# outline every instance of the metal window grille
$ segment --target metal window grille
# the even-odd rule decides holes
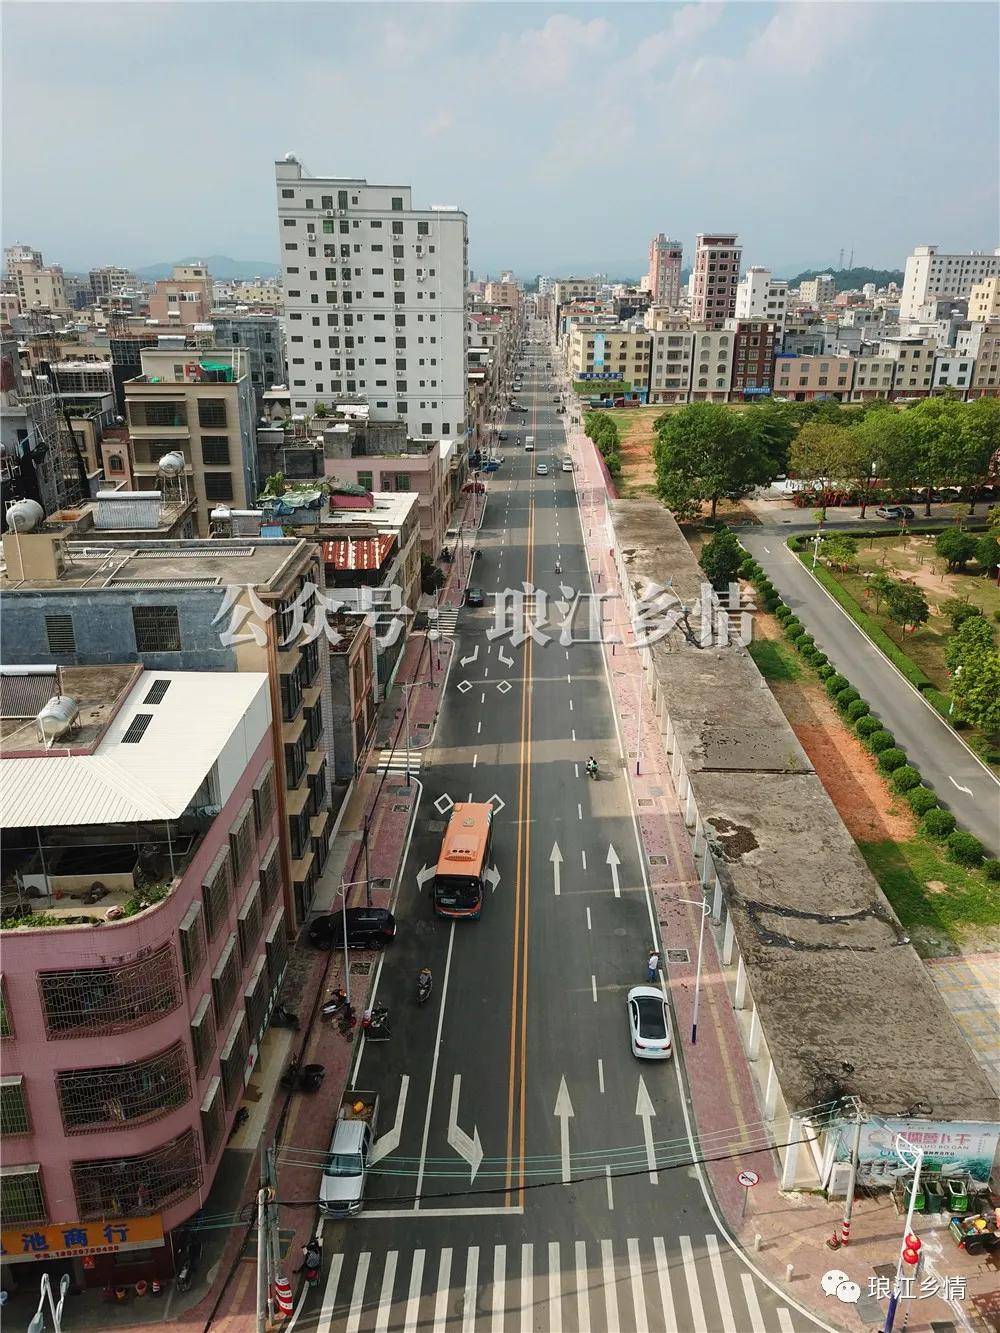
[[[40,1167],[36,1165],[0,1168],[0,1212],[6,1227],[37,1223],[46,1223],[50,1219],[45,1199]]]
[[[186,406],[183,401],[162,401],[131,405],[134,424],[149,426],[183,426],[187,424]]]
[[[220,851],[206,875],[202,888],[206,923],[209,939],[214,939],[225,919],[232,891],[232,879],[230,853],[228,847],[223,847]]]
[[[269,761],[253,789],[253,794],[256,834],[258,840],[263,837],[268,828],[274,812],[275,802],[274,761]]]
[[[199,398],[198,403],[199,427],[225,427],[227,423],[226,400],[222,398]]]
[[[273,990],[279,986],[284,976],[288,960],[288,942],[284,927],[284,915],[283,908],[279,907],[273,917],[266,938],[266,953],[269,979]]]
[[[224,501],[234,499],[232,474],[228,472],[204,472],[203,477],[206,499]]]
[[[180,651],[181,647],[178,610],[176,606],[134,606],[132,610],[136,647],[137,652],[153,652]]]
[[[264,910],[270,907],[278,897],[281,885],[281,871],[278,842],[275,837],[262,860],[259,869],[261,888],[262,906]]]
[[[15,1034],[8,1005],[4,978],[0,974],[0,1039],[10,1038]],[[277,844],[273,845],[275,852]]]
[[[39,986],[48,1039],[57,1039],[127,1032],[158,1020],[180,1005],[180,990],[173,943],[167,943],[125,964],[39,973]]]
[[[190,1023],[190,1032],[197,1076],[202,1076],[207,1068],[216,1048],[216,1040],[217,1032],[211,998],[207,993],[199,1003]]]
[[[68,614],[46,614],[45,619],[46,634],[49,653],[56,655],[73,655],[76,650],[76,644],[72,616]]]
[[[244,1071],[248,1047],[245,1015],[241,1013],[234,1023],[220,1057],[220,1066],[226,1106],[230,1108],[241,1093],[244,1083]]]
[[[210,1161],[214,1159],[223,1141],[225,1126],[225,1104],[222,1087],[221,1078],[217,1075],[209,1085],[201,1106],[201,1122],[206,1160]]]
[[[231,1012],[236,995],[240,972],[240,964],[236,946],[237,938],[235,932],[228,940],[218,963],[212,975],[212,989],[217,1024],[220,1028]]]
[[[197,901],[191,903],[187,911],[178,926],[178,936],[185,982],[189,987],[201,970],[206,957],[206,944],[202,904]]]
[[[237,883],[243,879],[253,859],[253,836],[254,830],[252,820],[253,810],[252,801],[248,799],[239,812],[230,831],[229,838],[233,868],[234,880]]]
[[[141,741],[153,718],[153,713],[140,713],[135,716],[127,728],[121,739],[121,744],[136,744]]]
[[[262,910],[259,880],[255,880],[248,891],[238,914],[237,927],[241,962],[244,969],[252,958],[260,935],[262,923]]]
[[[17,1074],[0,1077],[0,1136],[6,1136],[30,1133],[31,1128],[30,1115],[22,1075]]]
[[[173,1139],[148,1153],[127,1157],[109,1158],[73,1163],[71,1168],[79,1218],[84,1220],[146,1215],[163,1210],[198,1190],[202,1182],[201,1163],[198,1140],[193,1129],[188,1129]]]
[[[190,1073],[183,1044],[179,1041],[155,1055],[128,1063],[59,1072],[56,1081],[64,1129],[67,1134],[86,1133],[107,1129],[115,1130],[155,1120],[186,1104],[191,1095]]]
[[[266,956],[262,955],[258,960],[250,981],[244,991],[244,1005],[249,1033],[252,1040],[259,1040],[265,1026],[267,1001],[270,993],[270,987]]]
[[[229,440],[227,436],[202,436],[201,442],[203,462],[208,465],[227,465],[230,461],[230,451]]]

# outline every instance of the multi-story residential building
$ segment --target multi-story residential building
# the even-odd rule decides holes
[[[683,403],[689,400],[695,335],[685,317],[668,315],[654,308],[647,313],[646,322],[651,334],[651,363],[648,402],[653,403]]]
[[[63,272],[60,266],[42,266],[31,260],[14,263],[12,273],[19,300],[20,313],[28,314],[35,309],[47,310],[58,313],[69,312],[70,307],[66,292]]]
[[[907,258],[905,267],[903,289],[900,305],[900,319],[905,320],[915,318],[918,308],[933,297],[959,298],[970,296],[973,287],[989,278],[1000,276],[1000,247],[991,252],[977,251],[952,254],[941,254],[936,245],[917,246]]]
[[[15,340],[6,338],[0,346],[0,479],[4,504],[0,511],[0,528],[6,530],[6,507],[18,499],[36,500],[46,515],[73,506],[90,496],[90,476],[85,458],[61,414],[59,400],[47,377],[30,374],[22,365]]]
[[[719,328],[704,324],[695,326],[690,401],[724,402],[728,400],[732,381],[734,348],[736,337],[735,332],[724,327]]]
[[[66,301],[71,311],[80,311],[86,309],[91,303],[91,293],[89,280],[81,275],[63,273],[63,285]]]
[[[969,398],[1000,396],[1000,320],[991,320],[979,326],[978,346],[972,383]]]
[[[289,920],[302,923],[327,856],[334,820],[344,796],[329,780],[327,768],[332,701],[327,637],[323,631],[306,643],[302,630],[325,617],[316,592],[322,589],[323,569],[315,543],[292,539],[187,541],[139,540],[127,544],[67,540],[58,531],[6,533],[2,542],[6,565],[0,576],[5,618],[4,656],[9,665],[36,664],[101,666],[128,656],[152,670],[248,671],[268,674],[272,716],[278,719],[273,748],[281,823],[280,847]]]
[[[273,308],[277,310],[281,308],[282,295],[281,286],[276,279],[258,277],[248,281],[233,283],[231,293],[231,301],[256,308]]]
[[[780,353],[775,357],[774,394],[794,401],[810,401],[816,399],[833,399],[837,401],[849,401],[852,392],[854,363],[853,357],[831,357],[819,355],[794,355]]]
[[[561,306],[573,301],[584,299],[596,299],[598,292],[598,284],[596,279],[568,277],[555,280],[552,286],[552,292],[557,306]]]
[[[815,307],[832,302],[836,294],[835,281],[832,273],[824,273],[810,279],[803,280],[799,288],[799,300],[801,304]]]
[[[23,263],[31,264],[38,268],[45,267],[42,252],[35,250],[29,246],[21,244],[14,244],[3,249],[3,272],[6,277],[12,277],[15,265]]]
[[[961,355],[952,348],[943,347],[934,350],[931,392],[935,394],[946,394],[964,399],[972,385],[976,359],[970,355]]]
[[[933,339],[902,336],[884,339],[880,342],[878,350],[880,356],[893,358],[896,362],[893,390],[895,398],[921,398],[929,395],[932,387],[936,346]]]
[[[278,786],[267,674],[149,670],[111,658],[100,667],[36,668],[3,677],[0,795],[3,835],[4,1226],[24,1234],[16,1250],[5,1247],[5,1269],[16,1282],[38,1282],[39,1260],[50,1258],[81,1287],[113,1287],[170,1275],[173,1265],[170,1233],[204,1205],[288,964]]]
[[[124,291],[137,288],[140,284],[135,274],[119,266],[103,266],[89,271],[89,281],[92,300],[95,304],[101,304]]]
[[[212,511],[218,504],[246,509],[256,497],[255,407],[245,351],[237,349],[213,349],[196,353],[183,347],[140,351],[142,374],[124,385],[127,419],[132,440],[135,476],[145,489],[164,488],[164,476],[176,475],[176,470],[165,472],[161,464],[165,455],[180,453],[184,460],[183,475],[197,500],[199,532],[204,536],[210,532]]]
[[[967,317],[970,321],[983,322],[1000,318],[1000,275],[994,275],[972,285],[969,294],[967,312]]]
[[[892,397],[896,363],[895,359],[863,352],[855,359],[853,387],[850,400],[859,402],[871,399],[887,399]]]
[[[649,248],[649,260],[647,289],[650,293],[652,304],[673,309],[679,308],[681,296],[681,272],[683,249],[681,242],[668,239],[663,232],[652,238]]]
[[[209,319],[214,332],[214,344],[221,348],[238,347],[245,351],[258,414],[262,404],[264,392],[285,379],[284,344],[281,322],[277,314],[254,312],[223,313],[215,310]]]
[[[571,379],[609,379],[623,382],[623,391],[636,393],[644,399],[649,387],[652,345],[652,334],[642,326],[632,327],[619,326],[603,329],[574,325],[570,330],[567,351],[567,369]]]
[[[764,319],[774,322],[778,327],[779,333],[783,333],[787,314],[788,280],[774,278],[770,269],[759,266],[750,266],[737,286],[735,314],[738,319]]]
[[[486,282],[484,297],[486,304],[508,308],[519,313],[523,300],[523,292],[518,282],[510,275],[506,275],[498,280],[491,280]]]
[[[467,215],[455,206],[413,207],[411,187],[371,185],[363,179],[312,178],[292,155],[276,164],[278,221],[282,248],[284,308],[293,412],[310,412],[318,402],[330,403],[345,395],[365,394],[376,420],[402,419],[412,437],[464,439],[466,428],[465,292],[468,266]]]
[[[726,321],[726,330],[734,332],[732,379],[732,393],[734,397],[750,399],[769,395],[772,391],[775,353],[780,336],[779,324],[771,319],[737,319]]]
[[[721,329],[726,319],[735,316],[742,252],[735,233],[700,233],[697,238],[691,290],[691,318],[693,323],[702,323],[711,329]]]
[[[172,277],[156,281],[149,299],[148,319],[155,323],[174,326],[191,326],[208,320],[213,304],[213,285],[211,276],[205,265],[174,265]]]

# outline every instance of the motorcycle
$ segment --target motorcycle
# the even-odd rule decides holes
[[[296,1055],[292,1059],[280,1079],[281,1088],[292,1091],[314,1092],[318,1090],[322,1084],[325,1074],[325,1067],[320,1064],[310,1064],[302,1065],[300,1056]]]
[[[282,1003],[278,1002],[275,1006],[271,1016],[271,1021],[274,1026],[289,1028],[293,1030],[298,1030],[300,1025],[299,1015],[290,1010]]]
[[[432,975],[430,969],[425,967],[420,969],[417,976],[416,1000],[418,1005],[424,1004],[431,995],[433,986]]]
[[[177,1255],[178,1265],[175,1276],[175,1281],[178,1291],[187,1292],[190,1288],[202,1250],[202,1244],[199,1238],[193,1233],[187,1232]]]
[[[377,1005],[366,1013],[361,1022],[367,1041],[380,1041],[387,1040],[391,1037],[390,1014],[388,1008],[383,1005]]]
[[[250,1110],[245,1106],[241,1106],[234,1117],[233,1122],[228,1135],[228,1140],[232,1139],[242,1127],[250,1119]]]
[[[599,775],[599,769],[596,760],[588,760],[586,767],[587,775],[592,779],[596,780]]]
[[[307,1286],[311,1288],[316,1287],[319,1281],[322,1258],[322,1238],[317,1236],[303,1247],[304,1258],[301,1271],[303,1272]]]
[[[342,988],[338,987],[323,1003],[321,1007],[321,1018],[328,1019],[342,1011],[348,1002],[347,992]]]

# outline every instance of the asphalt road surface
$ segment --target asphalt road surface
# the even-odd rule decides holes
[[[441,1333],[587,1332],[778,1333],[823,1327],[766,1284],[733,1249],[706,1201],[691,1155],[675,1062],[636,1061],[630,1053],[624,1000],[629,986],[644,981],[646,959],[655,931],[602,654],[595,644],[560,642],[560,610],[543,619],[542,593],[571,607],[572,593],[589,585],[573,476],[557,466],[567,451],[545,351],[535,342],[519,399],[529,411],[509,418],[503,465],[491,480],[471,581],[487,593],[484,609],[463,608],[455,625],[456,647],[433,746],[421,756],[423,790],[396,906],[398,938],[381,959],[376,994],[394,1015],[391,1041],[360,1047],[352,1084],[380,1092],[380,1158],[359,1217],[324,1224],[323,1279],[305,1298],[294,1328],[319,1333],[399,1330]],[[448,800],[494,800],[496,884],[477,923],[435,919],[417,874],[436,862]],[[533,618],[548,642],[492,637],[498,596],[526,585],[540,591],[513,615],[518,628]],[[424,964],[434,972],[434,996],[417,1009],[414,978]],[[600,780],[588,780],[583,767],[590,752],[600,760]],[[535,434],[536,453],[524,454],[516,435]],[[585,610],[572,625],[575,638],[588,632]],[[617,897],[609,854],[619,859]]]
[[[740,530],[740,540],[765,570],[782,597],[802,621],[820,647],[866,699],[963,827],[975,834],[994,855],[1000,855],[1000,782],[967,748],[943,718],[913,689],[785,545],[787,531],[755,527]]]

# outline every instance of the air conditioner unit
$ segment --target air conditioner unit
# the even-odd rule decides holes
[[[333,209],[326,209],[325,212],[325,216],[330,217],[336,216]]]

